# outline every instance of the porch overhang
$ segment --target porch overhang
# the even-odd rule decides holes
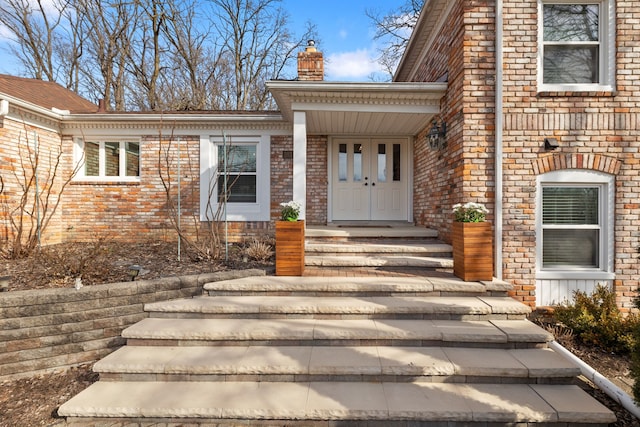
[[[415,136],[428,125],[431,120],[440,110],[440,101],[447,88],[447,83],[348,83],[285,81],[268,81],[267,86],[277,103],[285,120],[293,122],[294,112],[304,112],[306,116],[306,131],[308,135],[352,135],[361,134],[378,135]]]

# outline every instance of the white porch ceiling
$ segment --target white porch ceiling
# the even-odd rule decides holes
[[[413,136],[426,127],[435,114],[439,113],[440,100],[446,91],[447,83],[347,83],[284,81],[271,81],[267,84],[279,107],[285,120],[292,121],[294,111],[306,112],[307,134],[342,135],[366,134],[373,135],[396,135]]]

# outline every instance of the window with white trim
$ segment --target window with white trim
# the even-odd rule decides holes
[[[539,0],[539,87],[541,91],[580,91],[613,90],[615,61],[615,33],[613,0]]]
[[[231,131],[224,136],[201,136],[201,158],[200,213],[202,221],[220,220],[223,216],[230,221],[270,221],[270,135],[245,135],[238,131]]]
[[[562,272],[583,272],[587,273],[612,271],[611,257],[613,241],[613,177],[599,172],[589,171],[566,170],[550,172],[539,177],[538,220],[537,244],[538,250],[538,276],[542,275],[562,277]]]
[[[76,160],[82,163],[81,167],[78,172],[78,178],[88,179],[105,180],[115,179],[120,180],[138,180],[140,176],[140,143],[132,141],[104,140],[86,140],[78,139],[76,145]]]

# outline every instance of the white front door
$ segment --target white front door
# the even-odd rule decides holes
[[[360,138],[334,138],[332,148],[332,220],[373,221],[408,221],[407,212],[408,184],[408,143],[406,139]]]

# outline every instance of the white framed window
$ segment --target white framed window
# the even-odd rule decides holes
[[[613,274],[613,241],[614,177],[597,171],[564,170],[546,173],[538,177],[537,218],[537,259],[536,263],[538,279],[582,278],[601,279],[611,279]]]
[[[539,33],[538,68],[538,91],[613,91],[615,84],[615,0],[538,0]]]
[[[103,180],[136,181],[140,179],[140,143],[137,141],[128,141],[108,139],[90,139],[92,140],[77,139],[75,146],[75,161],[81,163],[76,178],[86,180]]]
[[[201,178],[200,190],[201,220],[205,221],[226,219],[232,221],[270,221],[270,135],[245,135],[232,133],[225,136],[201,137]]]

